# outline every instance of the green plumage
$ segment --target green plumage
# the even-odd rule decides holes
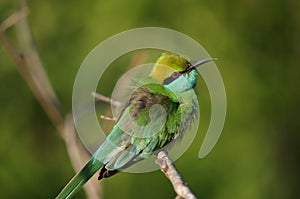
[[[141,80],[136,81],[137,87],[131,96],[130,100],[123,110],[115,125],[103,144],[98,149],[84,168],[77,174],[70,181],[57,197],[57,199],[70,198],[92,177],[94,173],[100,169],[99,179],[110,177],[119,171],[128,167],[135,163],[148,157],[152,154],[161,150],[169,144],[181,138],[186,130],[198,116],[198,102],[193,90],[196,83],[198,74],[196,68],[183,58],[175,54],[167,53],[163,53],[158,61],[149,77]],[[172,68],[161,72],[167,74],[161,80],[161,74],[157,75],[160,70],[165,70],[157,64],[164,64]]]
[[[82,187],[95,173],[96,172],[100,169],[103,164],[100,162],[92,159],[75,175],[65,187],[59,194],[56,198],[59,199],[66,198],[72,198]]]

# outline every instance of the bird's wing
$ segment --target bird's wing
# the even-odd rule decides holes
[[[174,119],[170,120],[170,116],[176,116],[177,110],[179,106],[177,99],[164,89],[164,86],[156,84],[154,89],[154,85],[148,85],[137,88],[133,93],[130,99],[127,108],[126,106],[116,124],[104,143],[99,148],[95,154],[94,157],[101,162],[106,165],[106,169],[111,170],[121,169],[141,159],[146,158],[152,154],[152,152],[161,148],[171,141],[174,136],[175,130]]]

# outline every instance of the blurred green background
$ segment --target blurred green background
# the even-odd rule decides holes
[[[191,147],[180,159],[175,162],[178,169],[193,191],[199,198],[222,199],[229,198],[254,199],[299,198],[300,174],[299,170],[300,156],[299,114],[300,92],[300,70],[299,66],[300,46],[300,2],[296,0],[284,0],[202,1],[190,0],[142,1],[138,0],[130,1],[88,1],[30,0],[28,4],[30,12],[29,18],[36,46],[63,107],[66,112],[71,112],[72,88],[76,73],[85,56],[100,42],[115,34],[128,29],[147,26],[156,26],[170,28],[184,33],[201,43],[213,57],[218,57],[218,65],[226,86],[228,106],[226,123],[221,137],[213,151],[204,159],[198,159],[198,150],[209,121],[209,105],[206,94],[203,95],[203,119],[200,124],[201,135],[198,135]],[[0,182],[1,198],[53,198],[74,174],[63,142],[55,131],[55,129],[10,60],[1,47],[0,52],[0,172]],[[175,194],[169,182],[160,171],[144,174],[131,174],[123,173],[103,181],[104,198],[174,198]],[[13,11],[16,2],[9,0],[1,0],[0,5],[0,22],[8,17]],[[104,84],[109,85],[103,93],[108,95],[114,85],[107,79]],[[13,28],[6,33],[13,39],[15,34]],[[86,198],[82,191],[76,198]]]

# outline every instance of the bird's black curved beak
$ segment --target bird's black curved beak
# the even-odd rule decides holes
[[[199,66],[203,64],[208,62],[217,60],[217,58],[208,58],[194,62],[191,62],[191,66],[189,68],[190,70]]]

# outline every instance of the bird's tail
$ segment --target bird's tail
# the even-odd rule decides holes
[[[103,164],[99,161],[95,159],[92,156],[92,159],[75,175],[63,189],[57,196],[56,199],[69,199],[73,197],[83,186],[100,168]]]

